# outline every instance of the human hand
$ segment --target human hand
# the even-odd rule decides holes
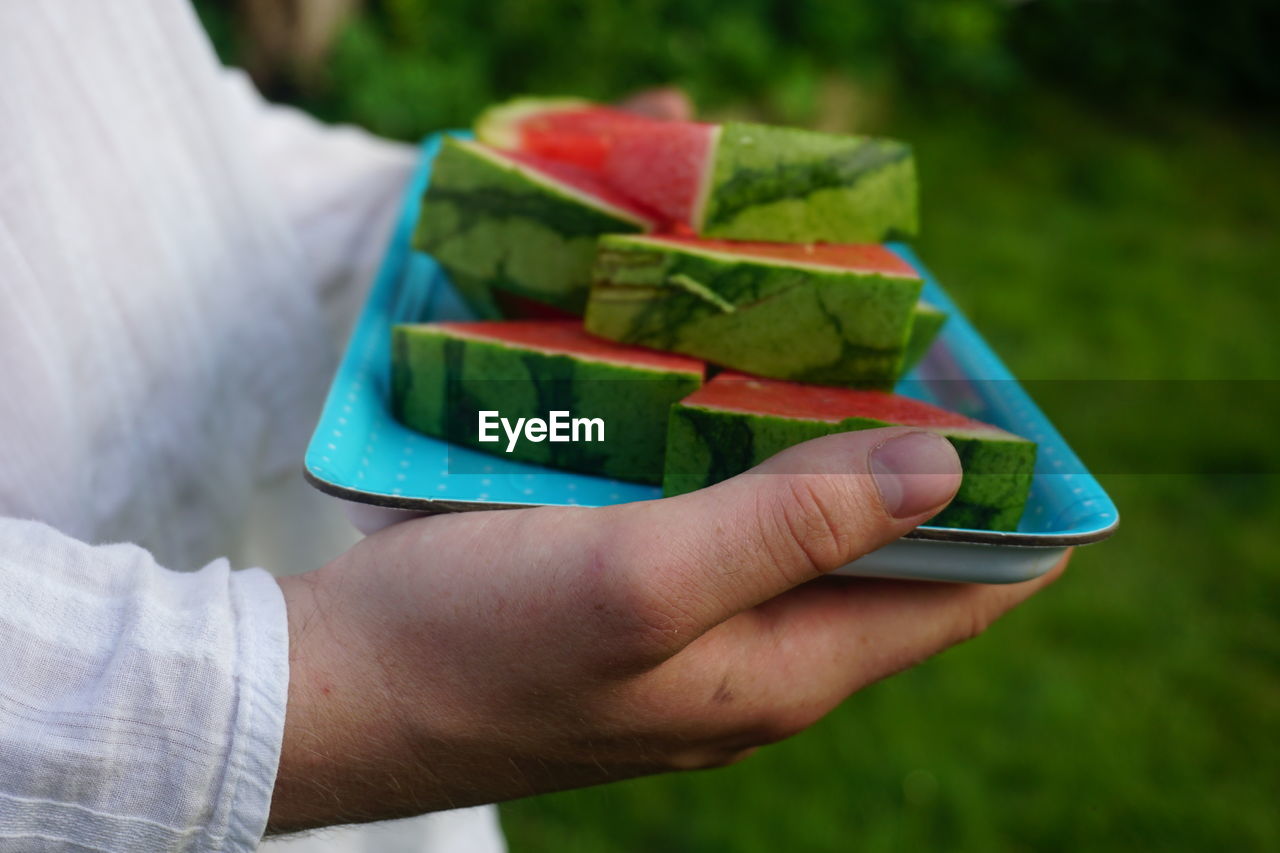
[[[454,514],[406,522],[375,534],[318,572],[281,579],[289,613],[291,673],[284,742],[269,826],[275,832],[404,816],[671,770],[720,766],[811,725],[856,690],[980,632],[997,616],[1055,578],[1063,566],[1039,580],[1003,587],[878,580],[815,579],[897,538],[931,516],[952,497],[960,478],[959,462],[946,440],[903,427],[828,436],[791,448],[749,472],[698,492],[656,501],[599,508],[555,508]]]
[[[618,102],[616,106],[621,109],[656,119],[689,121],[693,119],[695,111],[692,101],[687,93],[679,87],[668,86],[642,90]]]

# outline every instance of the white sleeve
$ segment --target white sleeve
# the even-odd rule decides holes
[[[252,851],[264,831],[280,752],[288,685],[288,640],[283,595],[271,577],[262,570],[231,571],[223,559],[192,573],[171,572],[157,565],[148,552],[131,545],[88,546],[37,522],[0,519],[0,849],[126,851]]]
[[[337,332],[343,333],[360,304],[385,248],[419,155],[417,147],[380,138],[352,125],[326,126],[301,110],[265,102],[243,71],[226,69],[224,73],[234,107],[240,109],[252,148],[264,168],[271,191],[281,205],[300,244],[323,305]]]

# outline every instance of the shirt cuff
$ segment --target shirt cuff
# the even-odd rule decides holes
[[[223,819],[213,823],[227,827],[223,850],[256,851],[267,822],[281,751],[289,683],[289,650],[286,608],[283,593],[273,577],[262,569],[248,569],[231,574],[232,596],[242,666],[239,671],[238,704],[224,786],[218,809],[224,812]]]

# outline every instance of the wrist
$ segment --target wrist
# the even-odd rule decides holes
[[[391,650],[377,644],[362,627],[353,603],[344,600],[342,576],[328,567],[319,571],[278,579],[285,601],[289,633],[289,687],[281,750],[267,833],[288,832],[334,824],[383,819],[422,811],[415,801],[401,805],[383,795],[385,782],[398,776],[402,784],[410,770],[398,756],[405,756],[404,716],[381,668]]]

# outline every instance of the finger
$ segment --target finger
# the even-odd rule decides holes
[[[695,111],[691,99],[681,88],[670,86],[643,90],[617,103],[620,109],[657,119],[687,121],[692,119]]]
[[[638,719],[650,720],[651,736],[661,736],[667,726],[680,736],[673,738],[672,753],[693,766],[718,763],[717,758],[789,737],[817,722],[851,693],[978,633],[1003,613],[1056,579],[1066,565],[1066,558],[1040,579],[1006,587],[841,578],[823,579],[789,591],[710,630],[638,682],[631,705]],[[682,752],[680,737],[688,739],[694,748]]]
[[[1070,557],[1069,551],[1054,568],[1039,578],[1008,586],[842,578],[796,589],[727,624],[720,646],[732,645],[736,661],[732,678],[759,707],[782,709],[790,723],[779,728],[805,728],[853,692],[979,634],[1003,614],[1053,582],[1063,573]]]
[[[618,509],[608,529],[607,561],[615,577],[637,592],[633,604],[648,611],[673,651],[717,623],[889,543],[936,513],[955,494],[961,476],[959,460],[949,442],[934,434],[900,427],[830,435],[790,448],[747,473],[688,495]]]

